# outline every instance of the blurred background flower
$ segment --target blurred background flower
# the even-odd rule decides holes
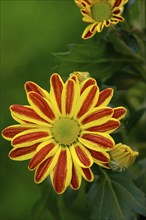
[[[83,16],[82,20],[87,23],[89,23],[89,24],[84,31],[82,35],[83,40],[84,39],[88,39],[92,37],[97,33],[95,32],[100,32],[102,31],[104,27],[109,27],[110,25],[114,25],[118,23],[119,22],[124,21],[124,19],[121,15],[124,9],[124,4],[125,4],[129,1],[127,0],[75,0],[76,4],[79,6],[80,10],[80,11]]]

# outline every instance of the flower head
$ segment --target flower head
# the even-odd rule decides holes
[[[128,146],[121,143],[120,143],[116,145],[115,146],[112,150],[111,150],[109,154],[110,154],[111,160],[109,164],[113,171],[114,170],[122,171],[126,169],[131,165],[133,164],[136,158],[139,154],[138,152],[134,151]]]
[[[102,31],[104,27],[108,27],[112,24],[114,25],[120,22],[124,21],[124,19],[121,15],[121,14],[123,10],[123,5],[127,3],[129,1],[127,0],[75,0],[75,3],[79,6],[81,13],[83,16],[83,21],[89,23],[89,24],[84,31],[81,38],[86,39],[93,37],[96,33],[96,32],[100,32]]]
[[[4,138],[10,141],[13,148],[9,153],[9,157],[14,160],[24,160],[31,159],[28,166],[30,170],[35,170],[35,175],[34,179],[36,183],[40,183],[47,177],[50,175],[54,190],[59,194],[64,192],[69,185],[74,189],[78,189],[81,184],[82,177],[88,181],[92,181],[94,176],[90,168],[92,166],[93,162],[101,166],[108,168],[108,164],[110,160],[109,152],[113,149],[115,144],[113,139],[109,134],[118,128],[120,124],[119,120],[125,115],[126,111],[124,107],[111,108],[107,106],[111,99],[113,94],[113,90],[109,88],[100,92],[95,80],[93,78],[89,78],[79,83],[78,77],[74,74],[64,83],[59,75],[55,73],[51,76],[50,83],[50,91],[49,93],[33,82],[28,81],[25,85],[25,88],[29,105],[14,105],[10,106],[10,109],[12,116],[19,124],[13,125],[8,127],[3,130],[2,134]]]

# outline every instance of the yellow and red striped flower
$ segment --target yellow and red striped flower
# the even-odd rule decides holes
[[[18,105],[18,104],[10,106],[10,109],[12,116],[19,124],[13,125],[8,127],[3,130],[2,134],[4,138],[10,141],[13,148],[9,153],[9,157],[14,160],[24,160],[31,159],[28,166],[30,170],[35,170],[35,175],[34,179],[36,183],[40,183],[47,177],[50,175],[53,187],[58,194],[63,193],[69,185],[74,189],[78,189],[81,183],[82,177],[88,181],[92,181],[94,177],[90,167],[94,163],[107,168],[110,161],[109,151],[113,149],[115,144],[113,139],[109,134],[118,128],[120,124],[119,120],[125,115],[126,109],[123,107],[112,108],[107,106],[111,99],[114,91],[110,88],[104,90],[100,92],[95,80],[92,78],[88,78],[80,83],[76,75],[71,75],[69,79],[64,83],[59,75],[55,73],[51,76],[50,83],[50,91],[49,93],[33,82],[28,81],[25,85],[25,88],[29,105]]]
[[[81,13],[83,16],[83,21],[89,23],[89,24],[84,31],[82,35],[83,40],[84,39],[88,39],[92,37],[97,33],[95,32],[100,32],[102,31],[104,27],[108,27],[112,24],[114,25],[120,22],[124,21],[124,19],[121,15],[121,14],[123,10],[123,5],[127,3],[129,1],[127,0],[75,0],[76,5],[77,4],[80,9]]]

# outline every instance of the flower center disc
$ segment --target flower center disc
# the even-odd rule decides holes
[[[92,11],[92,15],[95,20],[100,22],[101,21],[109,19],[111,16],[111,8],[109,4],[104,2],[100,2],[102,3],[98,3],[94,5],[93,4]]]
[[[52,130],[53,135],[56,141],[60,143],[58,144],[69,145],[76,141],[78,137],[80,131],[80,127],[78,126],[77,122],[69,118],[62,118],[57,121],[56,122],[53,127]]]

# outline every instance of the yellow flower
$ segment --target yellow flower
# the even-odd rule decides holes
[[[25,84],[25,88],[29,105],[18,105],[18,104],[10,106],[10,109],[12,116],[19,124],[13,125],[8,127],[3,130],[2,134],[4,138],[10,141],[13,148],[9,153],[9,157],[14,160],[24,160],[31,159],[28,166],[30,170],[35,170],[35,175],[34,180],[37,184],[41,182],[50,175],[54,190],[59,194],[63,193],[69,185],[74,189],[78,189],[81,184],[82,177],[88,181],[92,181],[94,177],[90,168],[94,162],[100,166],[108,168],[108,164],[110,160],[109,153],[114,147],[115,144],[113,139],[109,134],[118,128],[120,124],[119,119],[125,116],[126,110],[124,107],[111,108],[107,106],[111,99],[113,94],[113,90],[109,88],[100,92],[95,80],[93,78],[89,78],[79,83],[78,77],[74,74],[64,83],[59,75],[56,73],[50,77],[50,91],[49,93],[33,82],[30,81]]]
[[[83,16],[83,21],[89,23],[89,24],[84,31],[82,35],[83,40],[84,39],[88,39],[92,37],[97,33],[95,32],[100,32],[102,31],[104,27],[108,27],[112,24],[114,25],[120,22],[124,21],[124,19],[121,15],[121,14],[123,10],[123,5],[127,3],[129,1],[127,0],[75,0],[76,5],[77,4],[80,9],[81,13]]]
[[[113,171],[114,170],[122,171],[126,169],[131,165],[133,164],[136,158],[139,154],[138,152],[132,150],[129,146],[125,145],[124,145],[121,143],[118,144],[114,146],[116,147],[112,149],[109,154],[110,154],[111,160],[109,164]]]

